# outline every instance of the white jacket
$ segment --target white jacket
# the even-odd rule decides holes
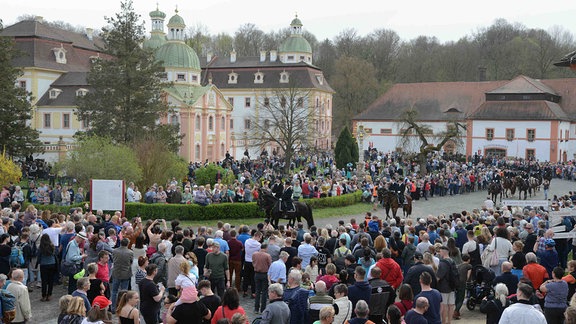
[[[499,322],[499,324],[516,324],[520,323],[525,324],[539,324],[546,323],[546,319],[542,312],[541,312],[532,305],[531,305],[518,302],[505,309]]]

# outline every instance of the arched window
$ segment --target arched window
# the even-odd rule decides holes
[[[172,126],[178,126],[179,124],[179,120],[178,115],[175,114],[170,116],[170,121],[169,121]]]
[[[209,131],[213,131],[214,129],[214,120],[213,116],[209,116],[208,121],[208,125]]]
[[[201,126],[201,119],[199,115],[196,115],[195,122],[195,126],[196,130],[200,130]]]
[[[225,122],[225,118],[223,115],[221,118],[221,124],[220,122],[221,128],[221,130],[225,130],[225,126],[226,126]]]
[[[200,144],[196,144],[195,151],[195,156],[196,160],[200,160]]]
[[[221,152],[221,156],[224,156],[225,154],[225,146],[222,142],[221,144],[220,150]]]

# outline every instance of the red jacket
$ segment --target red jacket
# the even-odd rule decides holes
[[[403,280],[403,276],[402,271],[398,263],[391,258],[381,258],[376,264],[381,270],[381,274],[380,279],[387,281],[395,290],[401,285]]]

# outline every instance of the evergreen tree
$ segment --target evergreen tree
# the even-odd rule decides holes
[[[87,79],[92,89],[85,96],[79,99],[77,113],[80,119],[89,121],[91,135],[108,136],[118,143],[132,143],[145,133],[155,134],[159,126],[157,120],[169,112],[168,107],[163,101],[161,95],[163,87],[168,86],[161,81],[164,70],[160,63],[156,61],[153,52],[140,46],[145,38],[144,24],[139,21],[140,17],[134,10],[131,1],[121,2],[121,12],[110,18],[106,18],[109,27],[103,29],[102,35],[105,45],[104,52],[112,59],[104,58],[96,60],[92,67]],[[170,137],[177,139],[174,129]]]
[[[345,168],[348,163],[352,163],[354,167],[359,158],[359,150],[356,141],[352,136],[347,126],[341,131],[336,144],[334,153],[335,153],[336,166],[339,169]]]
[[[40,152],[42,143],[38,140],[39,132],[31,128],[27,123],[32,118],[32,110],[30,102],[30,94],[23,88],[16,85],[18,77],[22,75],[22,71],[18,68],[13,66],[12,59],[19,55],[19,51],[15,47],[14,41],[8,37],[0,37],[0,150],[4,151],[8,156],[15,157],[22,157],[27,156],[33,153]],[[2,23],[0,19],[0,32],[3,30]]]

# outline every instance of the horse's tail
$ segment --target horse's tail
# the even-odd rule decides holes
[[[308,226],[309,228],[314,225],[313,215],[312,208],[309,203],[305,203],[307,208],[305,215],[305,219],[307,220]]]

